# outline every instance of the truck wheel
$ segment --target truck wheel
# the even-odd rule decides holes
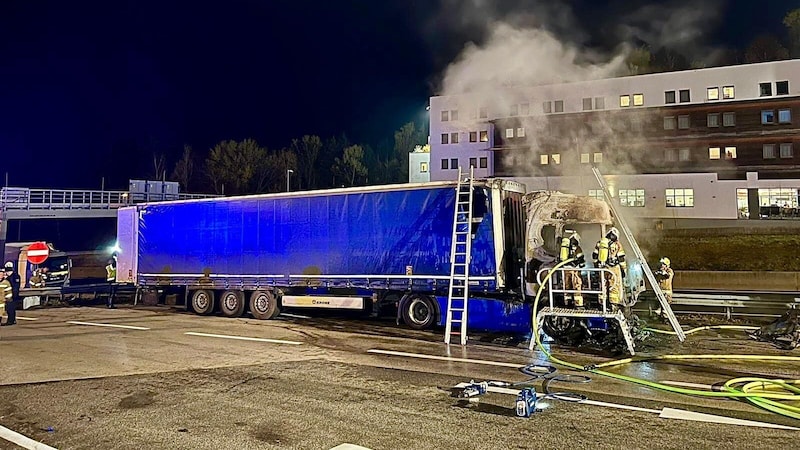
[[[191,300],[191,306],[195,313],[202,315],[208,315],[214,310],[214,295],[212,290],[197,290],[192,293]]]
[[[418,330],[428,329],[433,326],[436,319],[436,310],[432,299],[427,296],[412,296],[403,303],[402,316],[404,321],[410,328]]]
[[[232,317],[234,318],[239,317],[243,314],[245,306],[244,292],[236,290],[225,290],[221,296],[219,302],[219,307],[222,314],[227,317]]]
[[[276,298],[272,292],[259,290],[252,293],[250,297],[249,304],[250,311],[254,318],[263,320],[266,319],[271,319],[279,314],[280,310],[279,310]]]

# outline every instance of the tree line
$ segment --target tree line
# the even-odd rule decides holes
[[[756,36],[744,49],[729,49],[721,53],[714,65],[721,66],[775,61],[793,58],[800,58],[800,9],[795,9],[788,12],[783,19],[783,33],[767,33]],[[667,48],[654,49],[646,44],[638,47],[631,52],[626,60],[629,73],[633,75],[703,68],[709,63],[698,61],[692,61],[677,51]]]
[[[182,190],[187,192],[212,191],[217,194],[232,195],[253,194],[285,191],[289,182],[291,190],[304,190],[408,182],[408,154],[418,146],[427,143],[426,125],[409,122],[394,132],[393,140],[384,140],[375,147],[350,141],[346,135],[332,136],[324,139],[316,135],[307,135],[294,139],[285,147],[270,149],[251,138],[240,140],[223,140],[201,155],[189,145],[185,145],[182,154],[169,171],[166,156],[162,154],[153,154],[153,174],[155,178],[179,182]]]

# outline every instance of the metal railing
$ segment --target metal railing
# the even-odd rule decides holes
[[[582,295],[588,294],[592,298],[596,298],[599,308],[604,314],[608,313],[608,289],[607,282],[609,277],[605,274],[616,275],[609,268],[586,268],[562,267],[555,270],[552,275],[548,280],[548,285],[549,307],[553,308],[569,306],[555,304],[554,294],[573,295],[577,294]],[[582,289],[565,289],[565,283],[567,276],[573,273],[576,273],[581,279],[582,285]],[[551,269],[541,269],[537,274],[537,280],[541,285],[543,279]],[[621,298],[625,296],[625,284],[620,280]],[[585,298],[586,305],[590,303],[590,298]]]
[[[0,190],[0,209],[5,210],[61,210],[114,209],[138,203],[194,199],[215,197],[214,195],[194,194],[132,193],[125,191],[75,190],[37,189],[5,187]]]

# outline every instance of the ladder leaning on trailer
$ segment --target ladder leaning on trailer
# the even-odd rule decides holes
[[[449,281],[444,342],[450,345],[452,334],[460,335],[460,345],[466,345],[469,289],[469,268],[471,260],[473,184],[474,169],[471,165],[468,177],[464,177],[460,166],[456,191],[450,262],[451,266]],[[457,329],[452,328],[456,325]]]

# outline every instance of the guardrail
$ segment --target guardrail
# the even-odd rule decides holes
[[[132,193],[125,191],[71,190],[12,188],[1,188],[0,193],[0,207],[4,210],[75,210],[98,209],[115,209],[133,204],[160,201],[168,201],[207,198],[212,198],[217,196],[202,194],[168,194],[146,193]]]
[[[676,313],[687,314],[700,314],[723,315],[729,320],[734,316],[757,317],[777,317],[790,308],[800,308],[800,293],[775,294],[771,293],[743,293],[739,292],[719,293],[685,292],[674,292],[672,306]],[[647,309],[652,312],[655,299],[649,290],[641,299],[639,305],[647,305]]]

